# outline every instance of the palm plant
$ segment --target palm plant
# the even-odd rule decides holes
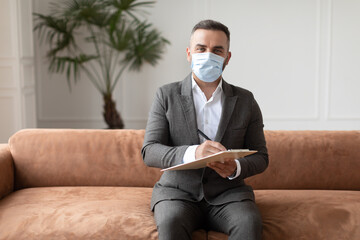
[[[125,69],[138,71],[144,63],[155,65],[161,57],[165,45],[170,43],[150,24],[141,19],[145,12],[143,8],[154,5],[154,1],[122,0],[67,0],[52,4],[52,10],[50,15],[35,13],[35,23],[34,31],[38,31],[41,43],[45,39],[50,48],[46,54],[49,61],[49,72],[65,73],[68,85],[71,91],[71,81],[77,82],[80,77],[80,72],[85,73],[93,85],[102,95],[104,103],[103,116],[105,121],[109,128],[123,128],[124,124],[120,114],[117,110],[113,95],[114,90],[121,76]],[[93,45],[93,52],[89,53],[83,49],[84,43]]]

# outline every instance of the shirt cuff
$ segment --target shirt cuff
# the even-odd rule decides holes
[[[189,146],[185,152],[184,156],[183,157],[183,163],[188,163],[194,161],[195,161],[195,154],[196,148],[200,145],[191,145],[193,146]]]
[[[228,177],[229,180],[232,180],[236,178],[240,175],[241,171],[241,167],[240,163],[238,159],[235,159],[236,165],[237,165],[236,172],[236,173]]]

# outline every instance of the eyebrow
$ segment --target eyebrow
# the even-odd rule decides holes
[[[224,47],[220,45],[221,46],[214,46],[213,49],[220,49],[224,50],[225,48]],[[208,47],[206,45],[202,44],[196,44],[196,47]]]
[[[224,50],[225,48],[222,46],[216,46],[212,48],[216,49],[220,49]]]
[[[196,44],[196,47],[208,47],[206,45],[202,44]]]

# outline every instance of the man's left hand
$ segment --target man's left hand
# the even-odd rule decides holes
[[[221,162],[216,162],[208,163],[207,166],[211,168],[217,172],[221,177],[225,178],[231,176],[235,171],[237,166],[235,160],[233,159],[225,159],[223,163]]]

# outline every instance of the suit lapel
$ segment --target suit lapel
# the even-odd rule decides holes
[[[190,134],[189,138],[190,137],[192,144],[199,144],[200,141],[197,132],[197,125],[196,114],[193,99],[192,93],[192,89],[191,74],[183,80],[182,85],[181,91],[181,95],[179,95],[179,99],[182,107],[184,117],[186,121],[186,124]]]
[[[179,100],[181,104],[183,112],[184,118],[185,118],[187,127],[189,131],[192,144],[199,144],[200,142],[199,137],[197,133],[197,126],[196,113],[193,100],[192,91],[192,84],[191,73],[183,80],[181,90],[181,95],[179,95]],[[215,137],[214,141],[221,142],[230,120],[234,110],[238,97],[239,96],[233,96],[233,91],[231,86],[223,80],[223,84],[222,89],[223,87],[224,98],[221,117],[217,133]]]
[[[224,101],[222,105],[222,112],[220,121],[215,139],[215,141],[220,142],[221,142],[230,120],[236,104],[238,97],[239,96],[233,96],[233,92],[231,86],[223,80],[223,85]]]

